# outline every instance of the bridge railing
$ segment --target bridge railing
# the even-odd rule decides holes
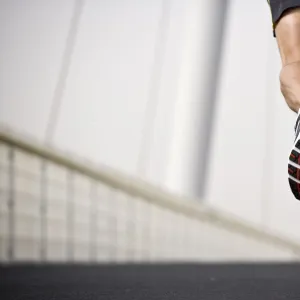
[[[4,128],[0,128],[0,263],[29,262],[88,262],[92,263],[115,262],[202,261],[299,260],[300,245],[255,228],[194,200],[178,197],[149,184],[106,167],[98,166],[74,156],[42,145],[30,139],[16,134]]]

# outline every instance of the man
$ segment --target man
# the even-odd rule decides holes
[[[290,154],[288,168],[290,187],[296,199],[300,200],[300,127],[300,45],[300,0],[268,0],[271,10],[273,23],[274,35],[276,37],[280,53],[282,64],[282,68],[280,74],[280,81],[281,91],[290,109],[297,113],[297,118],[295,128],[295,139],[293,148]]]

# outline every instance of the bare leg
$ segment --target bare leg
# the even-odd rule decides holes
[[[269,0],[272,14],[273,23],[275,23],[275,32],[282,62],[282,67],[280,75],[280,79],[281,91],[289,108],[298,114],[295,129],[295,140],[289,157],[288,170],[289,184],[292,192],[296,199],[300,200],[300,119],[300,40],[300,0]]]
[[[280,78],[281,90],[284,97],[290,109],[297,113],[300,108],[300,8],[296,8],[285,12],[281,18],[276,26],[275,30],[280,53],[282,61],[282,69],[280,74]]]

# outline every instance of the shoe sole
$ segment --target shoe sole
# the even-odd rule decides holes
[[[293,194],[297,200],[300,200],[300,140],[298,140],[294,146],[294,147],[291,152],[289,158],[288,170],[289,178],[289,183],[291,190]]]

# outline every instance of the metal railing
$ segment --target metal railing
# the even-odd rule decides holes
[[[216,210],[190,199],[184,199],[163,191],[156,187],[137,179],[127,176],[109,168],[97,167],[92,163],[54,149],[42,145],[2,128],[0,132],[0,262],[9,263],[22,261],[39,262],[140,262],[172,261],[285,260],[298,260],[300,252],[300,245],[271,234],[227,216]]]

